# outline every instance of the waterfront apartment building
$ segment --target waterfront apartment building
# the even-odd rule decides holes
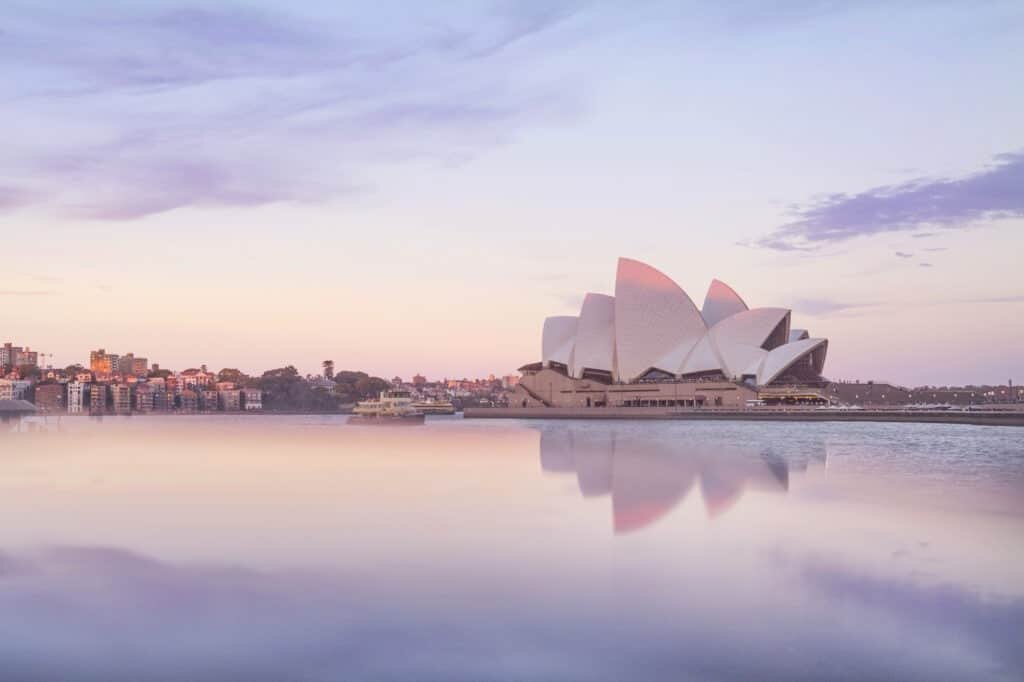
[[[150,385],[145,383],[141,383],[135,387],[135,409],[139,412],[144,413],[154,411],[156,389]]]
[[[96,415],[103,415],[107,410],[107,385],[100,383],[92,383],[89,388],[89,414]]]
[[[37,384],[35,388],[34,402],[38,411],[44,413],[56,413],[65,411],[65,390],[63,385],[56,383]]]
[[[198,398],[196,392],[190,389],[183,389],[180,393],[179,398],[181,411],[186,412],[196,412],[198,405]]]
[[[260,389],[252,388],[247,388],[242,390],[244,403],[244,409],[247,411],[258,411],[262,410],[262,392]]]
[[[88,390],[89,384],[77,381],[67,383],[67,394],[66,405],[68,414],[80,414],[83,410],[85,401],[84,398]]]
[[[199,392],[199,405],[201,410],[205,412],[213,412],[217,411],[219,406],[218,393],[215,389],[205,389]]]
[[[0,400],[24,400],[28,398],[28,394],[31,387],[31,381],[19,380],[0,379]]]
[[[241,410],[242,400],[242,390],[231,389],[229,390],[222,390],[217,392],[219,397],[220,409],[226,412],[236,412]]]
[[[131,389],[129,385],[124,383],[110,384],[112,412],[119,415],[131,414]]]

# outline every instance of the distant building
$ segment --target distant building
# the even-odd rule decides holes
[[[26,400],[30,389],[32,385],[30,381],[20,380],[0,379],[0,400]]]
[[[124,383],[111,384],[110,388],[112,408],[114,414],[124,415],[131,413],[131,389],[129,385]]]
[[[38,353],[25,348],[26,349],[17,349],[15,353],[14,352],[13,363],[14,367],[32,366],[33,367],[38,366]]]
[[[115,363],[119,360],[116,355],[108,355],[103,348],[90,352],[90,371],[98,377],[102,377],[106,378],[110,376],[119,369]]]
[[[131,373],[137,376],[145,377],[148,372],[148,359],[146,358],[137,357],[133,359]]]
[[[70,414],[80,414],[83,410],[85,402],[85,395],[88,390],[88,384],[78,381],[67,383],[67,396],[66,400],[67,412]]]
[[[136,386],[135,393],[135,407],[138,412],[145,413],[150,412],[154,410],[155,397],[156,389],[147,383],[141,383]]]
[[[412,384],[417,387],[423,386],[428,382],[425,376],[416,373],[412,380]]]
[[[118,358],[116,372],[124,376],[130,376],[145,377],[148,371],[148,360],[145,358],[135,357],[133,353],[128,353]]]
[[[89,389],[89,413],[95,415],[103,414],[106,412],[107,400],[107,385],[100,383],[92,383]]]
[[[242,391],[243,395],[244,407],[245,411],[258,411],[262,410],[262,392],[260,389],[252,388],[247,388]]]
[[[214,383],[215,381],[215,375],[206,371],[205,365],[199,369],[193,368],[187,369],[179,374],[178,380],[183,388],[196,389],[201,389]]]
[[[236,412],[241,410],[242,400],[242,391],[235,389],[217,391],[219,399],[220,409],[227,412]]]
[[[156,387],[153,392],[153,410],[156,412],[168,411],[173,409],[174,405],[174,398],[173,394],[169,394],[166,390]]]
[[[65,412],[65,390],[63,385],[57,383],[37,384],[35,391],[34,401],[38,411],[48,413]]]
[[[38,353],[26,348],[15,346],[11,343],[7,341],[0,349],[0,367],[13,368],[24,366],[38,366]]]
[[[196,392],[191,389],[183,389],[179,395],[180,407],[181,411],[186,412],[195,412],[198,408],[198,398]]]
[[[204,389],[199,394],[199,405],[201,410],[205,412],[213,412],[218,410],[219,401],[218,398],[218,392],[213,389]]]
[[[0,368],[13,367],[14,354],[16,350],[20,351],[20,348],[15,349],[11,342],[6,342],[0,349]]]
[[[321,389],[333,394],[337,389],[337,385],[334,381],[318,375],[307,379],[311,387]]]

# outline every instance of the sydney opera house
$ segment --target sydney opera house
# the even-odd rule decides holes
[[[813,402],[825,400],[817,390],[826,382],[822,377],[828,342],[825,338],[812,338],[806,329],[792,329],[790,309],[775,307],[749,308],[740,296],[727,284],[713,279],[700,309],[672,279],[651,266],[622,257],[618,263],[614,296],[586,293],[578,316],[557,316],[544,319],[541,361],[519,368],[523,376],[513,400],[522,407],[744,407],[752,401],[779,399]]]

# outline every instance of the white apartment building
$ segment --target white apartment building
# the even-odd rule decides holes
[[[83,410],[84,400],[84,396],[88,391],[88,384],[78,381],[68,382],[67,389],[67,412],[70,414],[80,414]]]

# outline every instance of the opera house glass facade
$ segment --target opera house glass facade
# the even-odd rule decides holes
[[[706,405],[739,407],[765,391],[784,388],[804,390],[813,398],[815,389],[825,384],[822,374],[828,345],[827,339],[812,337],[806,329],[792,328],[790,309],[778,307],[750,308],[729,285],[713,279],[700,309],[677,283],[655,268],[635,260],[619,258],[614,296],[587,292],[578,316],[551,316],[543,321],[541,361],[522,366],[523,380],[515,398],[521,406],[588,407],[694,407]]]

